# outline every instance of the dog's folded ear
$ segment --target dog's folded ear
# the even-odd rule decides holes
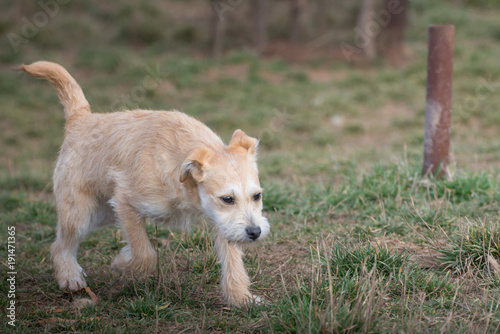
[[[202,182],[204,177],[204,170],[206,168],[208,161],[213,154],[213,151],[207,148],[196,148],[190,153],[184,162],[181,167],[180,182],[183,182],[187,180],[190,175],[194,180],[198,182]]]
[[[248,155],[255,155],[256,149],[258,144],[258,140],[249,136],[244,132],[238,128],[233,134],[227,149],[236,150]]]

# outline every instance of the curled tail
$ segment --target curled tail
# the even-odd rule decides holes
[[[67,119],[73,115],[82,116],[90,115],[91,113],[90,107],[81,88],[72,76],[68,73],[66,69],[55,63],[44,61],[39,61],[29,65],[22,65],[17,69],[27,73],[34,77],[48,80],[53,84],[57,91],[58,97],[64,106],[65,118]]]

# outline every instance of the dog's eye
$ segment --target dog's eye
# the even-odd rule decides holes
[[[225,197],[221,197],[221,200],[225,203],[230,205],[235,203],[233,202],[235,202],[233,197],[227,196]]]
[[[253,195],[253,200],[256,202],[260,200],[262,195],[260,194],[262,193],[257,193]]]

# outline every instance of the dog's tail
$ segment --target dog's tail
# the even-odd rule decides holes
[[[65,118],[67,119],[72,116],[85,116],[91,114],[90,106],[81,88],[72,76],[68,73],[66,69],[56,63],[44,61],[39,61],[29,65],[22,65],[17,68],[17,70],[23,71],[34,77],[48,80],[53,84],[57,91],[58,97],[64,106]]]

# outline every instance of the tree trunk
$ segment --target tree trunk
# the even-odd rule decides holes
[[[410,2],[409,0],[399,0],[396,7],[394,0],[386,0],[385,10],[390,13],[390,21],[385,27],[382,33],[380,42],[379,44],[381,53],[394,64],[398,65],[402,63],[404,59],[404,36],[408,23],[408,17],[407,13]]]
[[[300,23],[299,21],[302,7],[301,0],[290,0],[290,11],[289,34],[289,41],[295,44],[298,40],[299,29]]]
[[[257,51],[260,53],[267,42],[267,0],[253,0],[255,20],[254,40]]]
[[[328,9],[329,7],[328,2],[333,0],[317,0],[316,3],[316,10],[315,8],[316,13],[315,15],[317,20],[316,21],[316,29],[318,34],[324,34],[327,29]]]
[[[213,42],[212,49],[212,53],[213,57],[219,57],[222,52],[224,43],[226,27],[226,19],[224,19],[222,15],[221,17],[214,9],[213,13],[212,22]]]
[[[361,0],[361,6],[355,31],[357,37],[363,41],[360,46],[364,55],[369,59],[373,59],[376,55],[376,35],[368,28],[370,22],[371,24],[372,17],[375,12],[376,0]]]

